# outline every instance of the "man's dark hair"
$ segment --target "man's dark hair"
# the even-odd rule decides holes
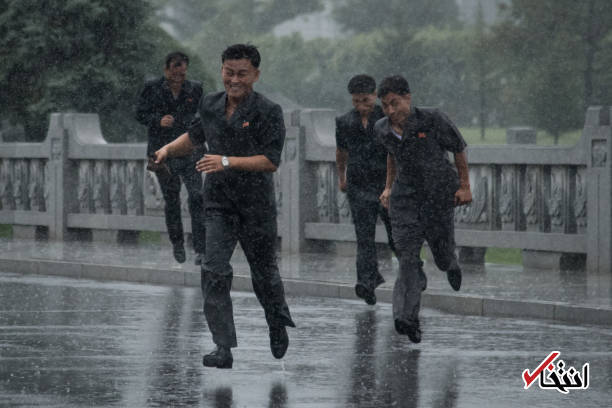
[[[261,59],[258,49],[254,45],[248,44],[235,44],[228,47],[223,51],[222,56],[222,63],[227,60],[248,59],[255,68],[259,67]]]
[[[185,54],[179,51],[175,51],[175,52],[170,53],[166,56],[165,60],[165,64],[166,68],[170,68],[170,67],[173,62],[185,62],[188,66],[189,62],[189,57]]]
[[[351,94],[372,93],[376,91],[376,83],[374,78],[368,75],[364,74],[360,74],[355,76],[351,78],[348,84],[348,92]]]
[[[410,90],[408,82],[403,76],[399,75],[395,75],[384,78],[381,82],[378,89],[378,97],[381,98],[390,93],[394,93],[398,95],[403,95],[410,94]]]

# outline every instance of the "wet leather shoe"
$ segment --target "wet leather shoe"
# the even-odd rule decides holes
[[[355,289],[356,296],[363,299],[369,305],[375,305],[377,300],[374,291],[367,288],[364,285],[360,284],[356,284]]]
[[[458,291],[460,290],[462,279],[462,272],[458,265],[447,271],[447,278],[449,283],[453,290]]]
[[[286,352],[288,347],[289,341],[288,335],[285,326],[281,326],[277,327],[270,327],[269,331],[270,343],[270,347],[272,354],[276,359],[280,359],[284,356]]]
[[[173,255],[175,259],[178,263],[184,263],[186,259],[186,255],[185,250],[183,245],[175,245],[177,246],[173,246]]]
[[[412,322],[408,322],[399,320],[395,320],[395,328],[397,332],[402,335],[407,335],[413,343],[421,343],[421,335],[420,324],[418,320]]]
[[[207,367],[214,367],[224,369],[231,369],[233,364],[233,357],[230,349],[222,346],[217,346],[216,350],[208,354],[203,357],[203,365]]]

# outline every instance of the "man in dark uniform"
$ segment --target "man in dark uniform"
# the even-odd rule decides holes
[[[348,91],[351,96],[354,109],[343,115],[336,118],[336,162],[339,180],[339,189],[347,194],[354,224],[357,242],[357,257],[356,261],[357,281],[355,288],[356,295],[371,305],[376,304],[375,288],[385,281],[379,272],[375,239],[376,221],[379,214],[387,230],[390,248],[394,251],[390,220],[387,210],[381,205],[379,197],[385,187],[386,175],[386,162],[387,152],[385,148],[376,138],[374,132],[374,124],[384,116],[382,109],[376,103],[376,84],[373,77],[366,75],[356,75],[348,82]]]
[[[164,77],[147,82],[139,100],[136,118],[142,124],[148,127],[148,139],[147,154],[150,158],[160,148],[187,131],[194,120],[203,91],[200,82],[186,80],[186,74],[189,61],[188,56],[180,52],[173,52],[166,57],[164,73]],[[193,245],[196,253],[195,264],[201,264],[205,248],[205,228],[202,189],[202,178],[195,168],[195,164],[204,154],[203,147],[195,150],[191,156],[168,159],[167,166],[155,172],[159,182],[165,202],[165,217],[169,238],[173,246],[173,254],[177,262],[181,263],[185,262],[184,236],[181,215],[181,204],[180,200],[181,178],[188,192],[188,204],[191,217]]]
[[[250,265],[254,291],[264,310],[269,329],[270,345],[273,357],[281,359],[289,346],[286,326],[295,327],[285,300],[283,284],[278,269],[275,250],[277,235],[276,206],[272,173],[276,171],[280,162],[285,135],[283,115],[280,107],[252,89],[259,76],[260,53],[253,45],[237,44],[229,47],[222,54],[222,76],[225,92],[208,94],[202,100],[199,110],[201,122],[191,127],[188,132],[156,152],[157,161],[162,162],[165,158],[187,154],[197,145],[207,142],[210,153],[197,163],[197,169],[206,173],[204,192],[207,221],[207,250],[201,270],[201,278],[205,316],[217,349],[203,358],[204,367],[231,368],[233,361],[231,348],[237,346],[230,291],[233,273],[230,260],[237,243],[239,241]]]
[[[425,239],[428,243],[438,268],[447,272],[448,281],[454,290],[460,290],[461,272],[455,253],[454,228],[454,206],[471,203],[472,198],[470,189],[467,159],[465,151],[466,143],[458,130],[446,115],[436,110],[427,110],[411,107],[411,96],[408,82],[402,76],[392,76],[384,79],[377,90],[386,117],[378,121],[375,126],[376,134],[388,150],[386,187],[380,198],[383,205],[389,208],[394,240],[400,263],[400,270],[393,291],[393,313],[395,328],[398,333],[408,335],[411,341],[418,343],[421,339],[419,316],[421,292],[426,287],[426,277],[423,272],[420,252]],[[454,154],[455,171],[448,158],[448,150]]]

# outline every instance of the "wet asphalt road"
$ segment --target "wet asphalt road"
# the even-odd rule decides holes
[[[0,406],[82,407],[87,406],[129,407],[182,406],[224,407],[480,407],[607,407],[612,399],[612,328],[564,325],[542,321],[487,318],[446,314],[427,309],[422,310],[423,342],[416,346],[392,330],[390,304],[381,304],[371,307],[356,301],[316,298],[288,298],[297,329],[290,329],[290,348],[282,362],[271,357],[263,313],[253,294],[233,293],[239,347],[234,350],[234,369],[230,370],[202,368],[201,355],[213,347],[201,311],[201,295],[198,289],[81,280],[0,273]],[[554,389],[541,389],[536,385],[524,391],[521,374],[524,369],[532,370],[553,350],[559,350],[566,364],[579,368],[590,362],[590,388],[563,395]]]

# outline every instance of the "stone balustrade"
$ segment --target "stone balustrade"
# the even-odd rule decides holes
[[[482,262],[486,247],[522,248],[524,265],[536,267],[553,267],[585,263],[589,271],[611,271],[612,205],[612,173],[609,159],[611,146],[610,108],[593,107],[588,110],[581,140],[573,147],[546,147],[530,145],[534,138],[528,129],[509,129],[507,145],[468,147],[473,204],[456,208],[456,238],[462,260]],[[134,240],[140,231],[166,231],[163,216],[163,200],[156,177],[145,169],[146,144],[109,144],[102,138],[98,116],[94,114],[58,113],[52,115],[46,140],[41,143],[2,143],[0,151],[0,223],[12,224],[17,235],[54,239],[89,239]],[[275,176],[279,231],[283,251],[292,252],[332,249],[344,243],[354,243],[355,237],[346,195],[338,190],[335,163],[334,110],[304,109],[285,114],[287,137],[281,166]],[[190,232],[185,191],[182,190],[185,231]],[[382,243],[387,239],[382,227],[378,226],[376,240]]]

